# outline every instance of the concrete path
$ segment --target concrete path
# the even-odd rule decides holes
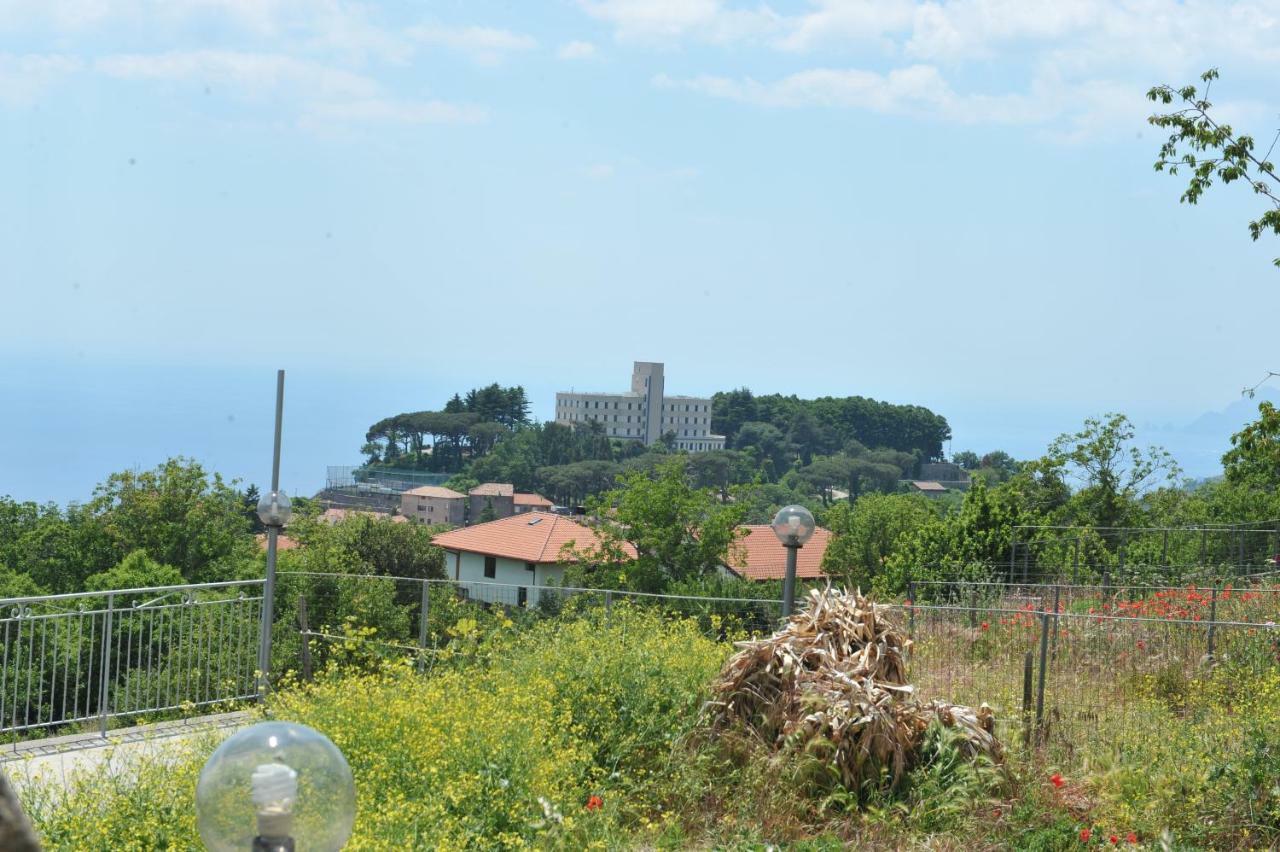
[[[0,746],[0,766],[20,797],[33,784],[67,788],[74,775],[101,766],[108,760],[125,764],[134,757],[154,756],[192,737],[213,732],[228,735],[238,728],[250,723],[252,717],[246,712],[232,712],[112,730],[104,737],[97,733],[76,734],[22,742]]]

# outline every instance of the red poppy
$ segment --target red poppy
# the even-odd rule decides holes
[[[981,630],[986,632],[989,628],[989,622],[985,621],[984,620],[981,624]]]
[[[1086,844],[1091,839],[1092,833],[1090,829],[1086,827],[1082,829],[1079,833],[1080,840]]]
[[[1049,779],[1051,784],[1056,788],[1060,788],[1064,786],[1065,782],[1059,773],[1054,773]]]
[[[1138,843],[1138,837],[1136,833],[1130,830],[1126,836],[1126,841],[1129,843],[1134,844]]]
[[[603,804],[602,799],[596,795],[591,795],[588,799],[585,806],[587,810],[592,811],[599,810]]]
[[[1113,844],[1118,844],[1119,840],[1118,835],[1113,834],[1109,836],[1109,842]]]

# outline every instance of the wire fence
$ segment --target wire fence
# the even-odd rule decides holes
[[[1243,681],[1280,669],[1280,587],[1268,578],[1254,578],[1244,585],[1095,585],[951,580],[911,581],[905,599],[887,605],[886,615],[913,638],[907,673],[920,698],[994,707],[1002,740],[1044,750],[1062,766],[1085,758],[1085,747],[1120,745],[1157,703],[1177,718],[1203,684],[1224,667]],[[185,713],[260,697],[258,665],[264,580],[8,599],[0,602],[4,644],[0,657],[0,735],[10,738],[87,727],[104,732],[120,718]],[[600,613],[626,637],[631,615],[640,609],[694,622],[706,637],[726,643],[770,634],[782,624],[780,600],[652,594],[625,591],[340,573],[280,572],[275,595],[271,671],[310,677],[331,663],[410,657],[425,671],[450,650],[483,635],[485,618],[517,631],[544,620]]]
[[[308,677],[336,655],[346,653],[353,643],[383,648],[391,655],[414,654],[425,661],[460,637],[460,631],[481,612],[498,613],[517,626],[593,609],[601,609],[625,627],[627,614],[639,608],[658,610],[671,618],[692,619],[707,637],[725,641],[770,634],[781,622],[781,600],[702,596],[683,596],[559,586],[526,586],[494,582],[308,572],[280,572],[277,595],[282,602],[274,628],[273,670],[292,669]]]
[[[105,591],[0,600],[0,625],[4,642],[0,658],[0,734],[6,736],[78,726],[95,726],[104,734],[114,719],[179,710],[187,711],[251,697],[256,693],[255,675],[258,632],[262,614],[262,580]]]

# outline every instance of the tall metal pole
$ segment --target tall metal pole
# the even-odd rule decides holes
[[[792,613],[794,605],[795,584],[797,565],[797,555],[800,545],[796,544],[786,544],[787,556],[783,587],[782,614],[783,618],[789,617]]]
[[[272,624],[275,588],[278,526],[273,524],[267,528],[266,578],[264,583],[259,658],[260,683],[258,693],[260,698],[264,695],[269,681],[272,637]],[[271,490],[278,493],[281,446],[284,381],[285,372],[281,368],[277,373],[277,381]]]

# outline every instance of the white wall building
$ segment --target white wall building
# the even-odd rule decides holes
[[[445,572],[456,581],[467,584],[466,589],[475,599],[516,606],[533,605],[541,598],[543,586],[561,581],[574,551],[586,551],[598,546],[601,540],[591,528],[568,517],[539,511],[532,511],[435,535],[433,542],[445,551]],[[624,549],[633,559],[636,552],[627,545]]]
[[[725,437],[711,433],[711,400],[707,398],[665,395],[664,369],[661,362],[634,362],[630,393],[557,392],[555,418],[557,423],[574,427],[593,420],[600,422],[609,437],[639,440],[648,445],[658,443],[664,434],[674,433],[676,448],[693,452],[724,449]]]

